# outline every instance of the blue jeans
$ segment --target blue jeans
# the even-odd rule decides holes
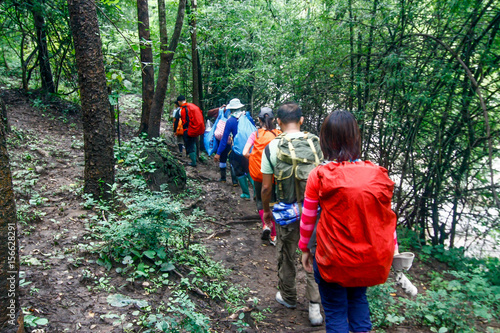
[[[314,259],[313,264],[315,279],[318,285],[321,298],[321,302],[323,306],[326,318],[326,332],[329,333],[369,332],[372,327],[368,303],[366,295],[367,287],[343,287],[335,283],[329,283],[322,279],[316,262]]]

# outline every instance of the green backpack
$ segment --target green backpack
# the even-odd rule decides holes
[[[319,138],[315,135],[304,131],[304,137],[290,139],[286,137],[285,133],[280,135],[275,139],[280,140],[278,145],[277,156],[277,162],[274,168],[274,172],[276,183],[277,198],[279,202],[290,203],[299,202],[303,201],[307,179],[311,171],[323,161],[323,155],[321,150]]]

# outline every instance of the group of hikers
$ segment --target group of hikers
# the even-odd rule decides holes
[[[309,301],[309,320],[313,326],[323,325],[323,317],[319,307],[323,304],[326,332],[369,332],[372,328],[366,292],[368,287],[386,282],[394,255],[398,251],[396,233],[396,216],[391,207],[394,183],[388,176],[387,170],[370,162],[361,160],[361,136],[357,122],[352,113],[342,110],[331,112],[323,122],[319,136],[300,130],[304,120],[300,105],[292,102],[285,103],[278,108],[275,115],[271,108],[262,107],[258,116],[258,129],[254,126],[242,149],[238,134],[241,121],[255,124],[239,99],[232,99],[228,104],[221,107],[212,128],[207,128],[205,142],[211,147],[207,151],[215,154],[214,161],[220,165],[220,182],[226,182],[227,164],[229,160],[233,185],[240,185],[243,199],[250,199],[249,184],[253,187],[254,197],[262,223],[262,239],[277,247],[278,289],[275,300],[289,309],[297,307],[296,272],[295,265],[297,249],[302,251],[302,264],[306,274],[306,297]],[[184,96],[179,96],[177,103],[180,108],[173,128],[178,128],[178,121],[193,123],[195,109],[185,102]],[[193,133],[187,125],[182,133],[187,153],[191,158],[191,165],[196,166],[196,153],[193,149]]]

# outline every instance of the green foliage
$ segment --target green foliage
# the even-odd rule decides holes
[[[395,298],[396,292],[393,287],[393,283],[390,279],[386,284],[368,288],[368,297],[373,325],[381,328],[404,324],[422,324],[429,327],[432,332],[477,332],[479,328],[475,325],[480,322],[489,322],[500,319],[500,286],[496,284],[499,275],[497,258],[479,259],[464,257],[462,249],[445,249],[441,246],[423,246],[419,254],[420,260],[429,261],[431,257],[447,264],[452,270],[443,273],[435,272],[429,272],[430,279],[427,290],[419,288],[419,294],[414,298]]]
[[[23,308],[24,320],[24,327],[27,327],[34,328],[38,326],[43,326],[47,325],[49,321],[45,318],[41,318],[31,314],[27,309]]]
[[[423,262],[429,262],[431,258],[435,259],[446,264],[448,268],[458,271],[462,271],[468,273],[478,274],[486,279],[493,285],[500,286],[500,270],[497,268],[500,267],[500,261],[498,258],[490,257],[479,258],[469,257],[465,255],[465,251],[463,247],[455,248],[447,248],[443,245],[421,245],[416,233],[408,229],[404,229],[400,231],[398,229],[398,242],[400,246],[399,252],[415,249],[418,257]]]
[[[155,166],[146,162],[147,157],[143,153],[148,149],[162,144],[163,140],[160,138],[154,138],[151,140],[147,140],[144,138],[136,137],[131,140],[123,143],[121,147],[115,146],[115,158],[122,167],[123,172],[118,172],[117,176],[119,181],[125,182],[130,180],[130,177],[136,173],[140,176],[146,173],[154,172]],[[129,186],[135,186],[138,184],[134,183]]]
[[[144,316],[142,323],[144,327],[150,328],[147,332],[210,332],[210,320],[205,316],[197,312],[195,304],[191,301],[186,293],[181,291],[177,291],[172,294],[171,300],[170,300],[164,314],[161,308],[157,313],[152,313]]]
[[[392,281],[389,281],[384,284],[368,288],[367,293],[367,297],[369,302],[371,318],[372,322],[375,327],[385,327],[399,324],[406,318],[398,316],[402,306],[391,295],[395,295],[396,290],[394,288]]]
[[[2,27],[4,32],[0,38],[2,65],[7,67],[7,71],[1,70],[0,81],[4,81],[6,75],[18,78],[18,81],[6,80],[8,85],[12,88],[19,88],[22,84],[25,89],[35,89],[41,87],[41,79],[38,70],[33,71],[38,65],[36,56],[38,45],[35,25],[34,14],[43,19],[48,51],[50,55],[49,61],[57,92],[69,93],[74,92],[77,85],[74,75],[76,72],[75,61],[71,50],[72,42],[69,25],[69,18],[66,3],[61,0],[56,0],[48,2],[43,1],[19,2],[8,0],[0,3],[0,10],[4,19]],[[23,84],[21,78],[24,74],[26,80]]]
[[[201,191],[199,184],[193,182],[191,188],[180,196],[175,196],[165,189],[161,191],[152,191],[146,188],[144,175],[154,170],[154,165],[148,164],[140,153],[155,143],[136,138],[117,149],[116,156],[119,162],[119,167],[116,178],[118,182],[111,187],[113,200],[108,202],[84,195],[84,206],[97,212],[91,219],[91,234],[101,242],[86,248],[99,254],[98,264],[110,270],[114,267],[116,272],[126,277],[127,281],[144,280],[143,286],[147,293],[155,293],[170,287],[173,283],[171,277],[180,276],[175,297],[163,311],[149,312],[136,323],[152,331],[171,332],[207,332],[209,328],[208,319],[196,311],[194,304],[184,291],[190,290],[205,294],[217,301],[223,302],[229,312],[236,312],[244,306],[248,289],[227,282],[225,276],[230,273],[222,264],[211,259],[207,249],[198,244],[191,244],[191,235],[199,230],[196,223],[204,219],[204,212],[198,209],[187,209],[182,200],[193,198],[193,193],[200,195]],[[106,274],[97,276],[87,271],[88,289],[95,291],[112,291],[112,283]],[[126,304],[134,301],[124,297],[115,295],[110,301],[114,304]],[[182,276],[178,271],[181,266],[190,273]],[[114,316],[123,324],[128,319]]]
[[[402,300],[406,306],[406,318],[424,323],[426,326],[430,326],[433,332],[444,332],[444,328],[452,332],[476,332],[478,329],[475,324],[477,320],[488,322],[494,319],[499,319],[500,299],[500,287],[491,285],[488,280],[478,274],[455,271],[446,272],[454,278],[450,280],[446,280],[437,273],[431,282],[431,289],[424,294],[419,294],[415,300],[407,299]]]
[[[418,2],[376,1],[263,1],[246,2],[231,0],[205,2],[198,17],[199,48],[203,61],[206,105],[216,107],[237,96],[253,111],[264,105],[275,107],[288,99],[301,103],[305,119],[304,128],[317,133],[325,117],[332,110],[342,108],[353,112],[358,119],[362,136],[362,158],[371,160],[387,168],[396,181],[394,206],[402,224],[413,228],[422,243],[429,239],[433,245],[457,242],[457,230],[476,235],[482,239],[498,230],[498,204],[493,201],[488,164],[488,143],[483,112],[476,91],[454,54],[458,55],[473,73],[480,86],[488,111],[498,107],[499,69],[500,35],[494,22],[498,11],[484,2],[427,0]],[[499,132],[499,116],[489,111],[491,134]],[[493,159],[498,158],[498,136],[492,135]],[[485,65],[482,77],[473,70]],[[176,76],[181,82],[183,72]],[[425,34],[436,39],[416,34]]]
[[[146,187],[146,183],[143,179],[147,179],[147,184],[153,185],[157,183],[162,184],[159,186],[166,186],[173,191],[178,191],[183,189],[186,181],[186,173],[184,167],[178,164],[177,160],[173,158],[169,148],[163,138],[155,138],[151,140],[137,137],[125,143],[120,147],[116,147],[115,152],[115,156],[120,167],[116,176],[118,181],[122,183],[124,187]],[[156,185],[151,187],[157,189]]]
[[[245,312],[244,314],[243,312],[239,314],[238,319],[237,321],[233,323],[237,328],[237,332],[244,332],[250,325],[243,320],[245,316]]]
[[[145,189],[143,193],[127,197],[123,197],[121,203],[127,208],[116,214],[109,214],[107,219],[99,221],[97,228],[100,238],[106,243],[101,251],[118,262],[126,256],[131,256],[135,261],[145,257],[151,260],[157,259],[161,261],[166,259],[165,249],[169,250],[169,246],[179,244],[186,249],[189,245],[189,236],[193,228],[192,222],[200,218],[202,213],[198,210],[189,215],[182,213],[183,208],[180,202],[175,201],[168,192],[149,192]]]

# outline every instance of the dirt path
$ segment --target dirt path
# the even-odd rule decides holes
[[[305,275],[303,270],[297,265],[298,274],[297,279],[299,299],[297,309],[290,310],[277,303],[274,299],[276,292],[277,279],[276,248],[267,242],[260,239],[261,231],[261,223],[254,201],[249,201],[238,198],[241,193],[240,187],[233,187],[229,184],[222,184],[215,181],[218,177],[218,167],[211,161],[195,170],[188,168],[188,175],[193,178],[207,179],[203,185],[206,195],[201,206],[209,216],[217,217],[212,234],[196,236],[204,245],[211,249],[215,260],[223,262],[225,266],[235,272],[229,279],[234,283],[250,289],[250,296],[259,298],[258,308],[263,309],[269,307],[272,311],[263,322],[259,323],[259,330],[263,332],[279,331],[284,332],[324,332],[324,328],[314,328],[310,326],[308,318],[308,302],[305,298]],[[209,238],[213,233],[219,233],[223,236]],[[230,225],[228,227],[220,224]]]
[[[8,108],[9,120],[14,129],[12,153],[17,157],[12,159],[12,169],[15,173],[17,186],[21,186],[32,179],[36,179],[34,189],[43,199],[35,209],[40,217],[19,223],[22,265],[21,270],[25,276],[20,295],[22,306],[35,316],[48,319],[49,323],[44,326],[38,326],[36,332],[132,332],[123,328],[123,324],[137,309],[132,306],[118,308],[110,306],[107,301],[108,295],[119,292],[136,299],[159,301],[165,296],[161,293],[149,294],[141,282],[129,283],[113,270],[107,271],[96,263],[97,256],[89,254],[87,250],[92,243],[89,212],[81,207],[82,200],[74,191],[82,183],[83,171],[83,139],[80,118],[68,105],[61,105],[55,110],[38,105],[36,109],[29,100],[20,92],[0,90]],[[305,275],[297,260],[298,307],[294,310],[286,309],[275,301],[277,279],[276,248],[260,240],[261,226],[254,202],[239,199],[240,189],[216,181],[219,177],[217,165],[210,160],[195,168],[187,167],[188,176],[200,182],[203,189],[202,197],[196,205],[213,218],[213,223],[205,226],[207,231],[193,235],[193,242],[202,244],[210,250],[211,256],[233,272],[229,279],[234,284],[250,289],[246,319],[252,325],[245,332],[325,332],[323,327],[311,327],[308,320],[308,302],[305,298]],[[191,295],[201,310],[211,317],[213,330],[219,332],[236,331],[235,320],[220,304],[196,295]],[[268,309],[263,320],[256,323],[247,315],[253,308],[262,311]],[[15,144],[16,137],[21,141],[30,141],[29,145]],[[17,205],[22,211],[23,199],[20,195]],[[133,124],[133,118],[123,117],[124,121]],[[132,131],[125,128],[125,136],[132,136]],[[123,315],[122,323],[115,317]],[[19,174],[23,170],[32,170],[25,174]]]

